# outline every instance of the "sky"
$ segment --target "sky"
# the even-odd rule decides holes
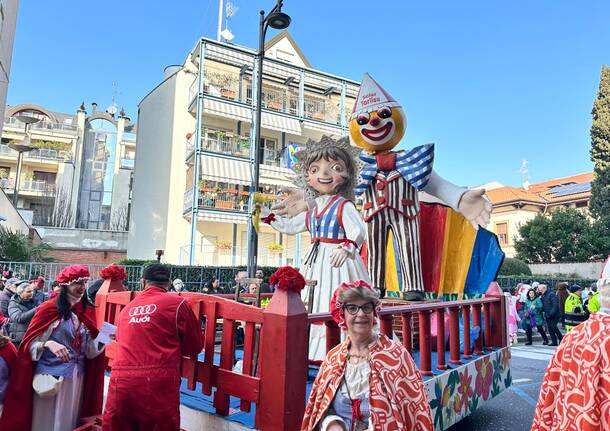
[[[289,31],[314,68],[359,81],[367,71],[405,108],[409,125],[400,147],[407,148],[429,142],[436,143],[435,168],[440,175],[460,185],[474,186],[493,181],[515,186],[522,184],[521,161],[528,160],[528,181],[532,183],[593,170],[589,157],[591,110],[597,92],[602,64],[610,64],[610,2],[599,0],[577,2],[568,0],[444,1],[284,0],[284,11],[293,18]],[[110,105],[113,98],[136,121],[138,102],[160,82],[165,65],[181,64],[200,36],[216,38],[219,0],[179,0],[171,3],[159,0],[142,0],[87,2],[80,0],[42,1],[20,0],[7,104],[37,103],[53,111],[74,113],[81,102],[96,102],[102,110]],[[232,0],[239,10],[227,25],[235,36],[233,43],[254,48],[258,43],[258,11],[272,9],[275,0]],[[267,40],[276,33],[270,29]]]

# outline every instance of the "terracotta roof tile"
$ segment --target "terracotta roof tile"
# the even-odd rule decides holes
[[[556,197],[548,192],[550,188],[566,184],[573,183],[577,184],[591,182],[594,178],[594,174],[591,172],[566,177],[549,180],[539,183],[531,184],[527,189],[508,186],[486,191],[486,194],[494,206],[495,205],[506,203],[520,201],[543,204],[550,204],[587,198],[590,196],[590,192],[582,192]]]

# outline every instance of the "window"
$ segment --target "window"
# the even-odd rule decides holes
[[[576,208],[586,208],[588,206],[588,202],[587,201],[583,201],[581,202],[577,202],[576,204]]]
[[[496,223],[496,232],[499,242],[500,246],[507,246],[508,244],[508,223],[504,222],[502,223]]]

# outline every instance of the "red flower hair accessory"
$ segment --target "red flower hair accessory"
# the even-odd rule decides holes
[[[270,276],[269,280],[269,284],[277,289],[299,293],[303,289],[306,284],[304,277],[295,269],[289,266],[285,266],[279,268],[275,273]]]
[[[89,270],[86,266],[80,265],[72,265],[65,268],[59,273],[57,277],[57,281],[59,285],[67,285],[78,282],[87,281],[90,277]]]
[[[330,305],[330,311],[334,321],[338,324],[341,329],[347,330],[347,328],[344,317],[343,303],[340,299],[340,292],[353,288],[364,288],[376,293],[374,289],[366,282],[362,280],[358,280],[353,282],[344,282],[334,291]],[[377,298],[374,303],[375,306],[374,311],[376,317],[381,307],[381,301]]]
[[[127,274],[125,270],[122,266],[116,265],[111,265],[105,268],[100,271],[100,277],[106,280],[116,281],[117,280],[121,281],[127,279]]]

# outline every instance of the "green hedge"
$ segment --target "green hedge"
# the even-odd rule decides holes
[[[521,275],[531,276],[532,273],[528,265],[524,262],[518,259],[514,258],[505,258],[501,267],[499,271],[499,276],[523,276]]]

